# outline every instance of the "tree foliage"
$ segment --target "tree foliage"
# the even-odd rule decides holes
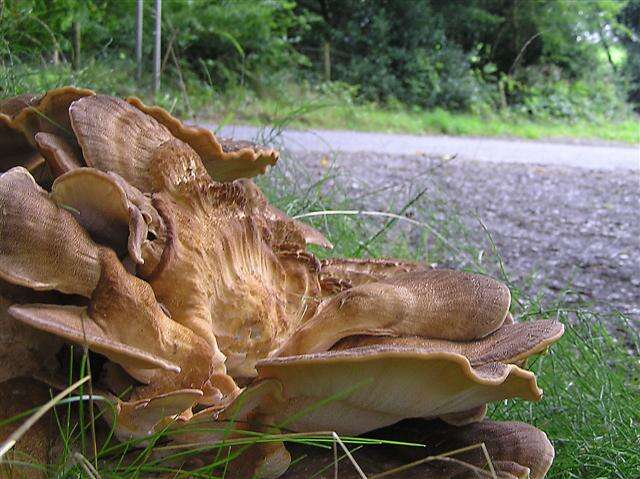
[[[437,105],[455,109],[466,109],[482,92],[482,86],[496,85],[490,94],[498,105],[521,101],[534,81],[583,80],[597,70],[603,75],[616,72],[600,70],[599,50],[604,47],[608,52],[620,39],[616,36],[617,16],[625,1],[597,0],[579,3],[572,0],[469,0],[465,1],[433,0],[299,0],[297,12],[314,19],[314,28],[304,33],[300,49],[319,63],[322,44],[327,42],[331,45],[334,79],[360,85],[360,93],[367,98],[384,101],[392,97],[408,103],[429,107]]]
[[[453,110],[515,107],[530,113],[564,117],[582,113],[584,102],[600,101],[600,111],[619,104],[621,88],[625,88],[631,100],[640,104],[640,0],[464,0],[163,0],[163,69],[181,70],[220,91],[241,84],[259,92],[282,83],[283,75],[294,81],[323,82],[328,50],[332,80],[354,86],[358,99],[387,103],[400,102],[421,108],[442,107]],[[21,63],[48,65],[69,63],[75,58],[76,28],[80,34],[83,62],[107,62],[114,59],[131,64],[135,38],[135,0],[0,0],[0,63],[6,69]],[[144,58],[151,59],[153,27],[153,1],[145,0]],[[620,60],[620,51],[626,51],[626,60]]]
[[[626,50],[627,58],[623,71],[629,83],[628,92],[630,101],[640,110],[640,0],[630,0],[620,12],[618,18],[618,34]]]

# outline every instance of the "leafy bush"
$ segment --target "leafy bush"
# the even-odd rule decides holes
[[[287,0],[254,1],[250,0],[192,0],[188,1],[164,1],[162,13],[162,34],[163,69],[176,68],[176,63],[193,71],[216,88],[222,89],[229,85],[248,83],[259,88],[265,79],[281,71],[295,67],[306,59],[296,51],[288,32],[302,22],[293,13],[294,3]],[[8,0],[0,3],[0,54],[5,64],[36,63],[45,66],[70,63],[76,54],[74,50],[75,28],[79,30],[83,65],[92,60],[108,61],[131,58],[135,47],[135,0],[58,0],[51,2],[44,0]],[[149,72],[153,50],[154,18],[153,2],[145,2],[143,37],[144,58]],[[173,61],[171,53],[175,54],[177,61]]]
[[[520,72],[517,85],[512,93],[512,102],[516,110],[530,115],[537,118],[557,118],[566,120],[579,119],[593,119],[597,118],[618,119],[629,115],[630,109],[624,101],[624,93],[621,82],[609,75],[605,75],[600,71],[590,75],[586,75],[581,79],[572,81],[565,79],[557,69],[552,67],[530,67]]]
[[[414,107],[483,112],[510,107],[535,115],[560,118],[602,116],[612,117],[624,111],[621,82],[611,78],[615,65],[603,64],[600,53],[603,47],[610,56],[610,42],[617,42],[616,17],[624,3],[595,0],[576,8],[575,2],[568,0],[513,1],[509,0],[470,0],[466,2],[448,2],[437,0],[299,0],[298,14],[306,17],[312,28],[302,31],[298,48],[312,60],[316,74],[322,70],[326,45],[330,45],[332,79],[357,85],[360,100],[392,103],[396,100]]]
[[[175,44],[192,69],[211,81],[213,87],[222,88],[230,84],[247,82],[259,89],[266,78],[288,68],[294,68],[304,61],[304,57],[293,49],[288,32],[299,22],[293,13],[294,3],[284,0],[255,2],[250,0],[220,0],[213,2],[206,0],[197,0],[190,2],[169,2],[166,17],[170,37],[175,35]]]
[[[468,61],[468,56],[458,45],[449,41],[444,31],[442,18],[435,14],[426,2],[406,1],[373,2],[369,1],[348,0],[337,2],[329,2],[332,13],[321,17],[317,2],[301,1],[300,14],[310,19],[313,28],[302,33],[301,49],[318,63],[323,59],[322,43],[326,40],[330,43],[333,79],[358,86],[359,95],[362,100],[384,102],[396,99],[404,103],[426,108],[441,106],[456,110],[467,109],[473,100],[477,86]]]
[[[327,101],[360,102],[413,110],[438,109],[488,115],[495,111],[515,111],[536,117],[562,119],[604,117],[611,118],[629,113],[622,101],[626,94],[640,106],[640,0],[594,0],[576,8],[573,0],[469,0],[465,2],[434,0],[164,0],[163,5],[162,68],[164,93],[154,100],[173,107],[177,92],[189,113],[198,109],[190,94],[205,102],[207,88],[210,95],[226,95],[238,91],[264,99],[289,95],[292,88],[303,97],[325,95]],[[150,85],[153,44],[154,2],[144,2],[143,81],[133,83],[136,0],[0,0],[0,96],[10,95],[26,89],[41,89],[63,82],[80,83],[118,94],[135,90],[142,94]],[[612,48],[627,51],[626,62],[616,65],[611,58]],[[327,43],[330,51],[331,82],[327,81],[324,64]]]
[[[619,17],[620,22],[618,26],[622,43],[626,49],[627,57],[623,70],[624,77],[628,84],[627,86],[628,98],[634,105],[637,111],[640,111],[640,0],[630,0],[621,11]]]

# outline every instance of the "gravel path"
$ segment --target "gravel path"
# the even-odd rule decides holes
[[[279,139],[290,151],[298,153],[313,152],[337,152],[344,153],[367,152],[399,155],[426,154],[432,157],[448,157],[455,156],[469,160],[497,163],[516,163],[552,165],[607,170],[635,169],[640,171],[640,147],[627,146],[604,143],[588,144],[531,141],[474,137],[426,136],[325,130],[312,130],[306,131],[286,130],[279,133]],[[227,126],[220,131],[222,135],[247,140],[262,136],[271,137],[276,132],[245,126]]]

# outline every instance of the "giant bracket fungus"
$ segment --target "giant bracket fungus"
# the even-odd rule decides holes
[[[332,246],[320,232],[273,207],[250,179],[278,161],[277,151],[245,142],[218,139],[206,128],[187,126],[159,107],[148,107],[135,97],[124,100],[66,86],[40,96],[26,95],[0,102],[0,376],[4,404],[11,403],[12,385],[33,381],[55,386],[65,383],[60,351],[70,344],[86,346],[102,363],[93,380],[94,390],[112,399],[115,408],[102,411],[120,439],[143,438],[162,429],[168,442],[218,442],[227,437],[229,420],[234,422],[237,436],[244,430],[328,431],[357,435],[410,418],[431,419],[422,436],[459,447],[483,440],[495,452],[498,477],[543,477],[553,460],[553,448],[544,434],[529,425],[485,422],[486,404],[514,397],[536,402],[542,395],[534,374],[524,368],[527,357],[542,352],[562,335],[563,326],[555,321],[515,322],[510,314],[510,291],[505,285],[489,277],[393,260],[317,259],[307,245]],[[280,443],[255,447],[251,471],[261,477],[277,477],[287,470],[291,457]],[[459,463],[443,464],[436,477],[460,477]]]

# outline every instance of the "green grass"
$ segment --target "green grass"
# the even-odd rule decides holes
[[[480,115],[450,112],[439,109],[428,111],[412,111],[405,108],[387,108],[374,104],[356,105],[321,99],[308,104],[306,111],[299,112],[299,103],[289,104],[283,101],[268,99],[255,99],[243,103],[241,110],[236,109],[235,121],[241,123],[260,124],[279,121],[292,115],[296,119],[289,122],[289,126],[296,128],[342,129],[360,131],[375,131],[391,133],[424,134],[442,134],[462,136],[481,136],[530,139],[564,139],[603,140],[634,144],[640,143],[640,119],[635,117],[613,121],[601,117],[588,120],[531,119],[527,116],[509,112]],[[220,120],[228,115],[213,114],[213,120]],[[227,112],[225,105],[220,105],[218,112]],[[231,100],[223,104],[236,104]]]
[[[541,402],[535,404],[513,401],[495,406],[490,414],[499,419],[519,420],[533,424],[546,432],[556,448],[556,459],[549,477],[562,479],[585,478],[630,479],[638,476],[640,469],[640,370],[638,352],[638,335],[625,328],[635,343],[635,356],[630,355],[624,346],[609,334],[600,317],[588,311],[565,310],[561,307],[545,310],[534,304],[524,314],[545,318],[557,318],[569,325],[563,339],[552,348],[549,355],[540,357],[529,367],[539,376],[539,382],[545,393]],[[610,318],[614,325],[625,327],[625,317]]]

